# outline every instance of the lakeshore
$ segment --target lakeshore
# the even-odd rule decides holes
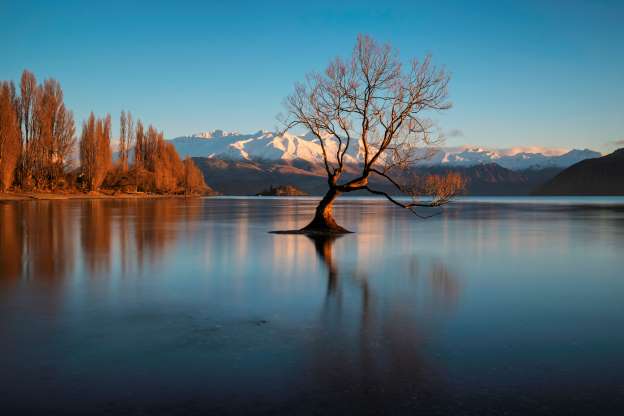
[[[5,192],[0,194],[0,202],[7,201],[49,200],[73,200],[96,199],[151,199],[190,198],[198,198],[204,196],[215,196],[209,195],[193,194],[189,195],[177,194],[160,194],[139,192],[135,193],[109,192],[91,192],[87,193],[81,192],[69,192],[65,193],[53,192]]]

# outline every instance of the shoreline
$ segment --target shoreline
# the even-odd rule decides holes
[[[72,192],[63,193],[49,192],[0,192],[0,202],[23,201],[77,200],[105,199],[192,199],[206,197],[211,197],[223,199],[303,199],[316,201],[322,195],[290,196],[285,195],[275,196],[245,195],[201,194],[186,195],[178,194],[130,193],[94,193]],[[609,195],[601,196],[597,195],[569,196],[499,195],[483,196],[477,195],[459,197],[450,202],[454,204],[471,203],[509,203],[550,204],[582,204],[596,205],[607,204],[624,205],[624,195]],[[381,197],[358,195],[341,196],[342,200],[386,200]]]
[[[29,201],[68,200],[106,199],[153,199],[176,198],[198,198],[212,195],[189,195],[167,194],[132,193],[119,193],[113,194],[99,193],[92,193],[70,192],[66,193],[44,192],[0,192],[0,202],[17,201]]]

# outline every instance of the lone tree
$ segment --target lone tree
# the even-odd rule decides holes
[[[308,130],[320,141],[329,188],[317,207],[313,220],[299,232],[343,233],[349,232],[336,223],[332,215],[333,202],[340,194],[360,190],[383,196],[391,202],[420,216],[416,209],[420,207],[436,207],[444,204],[463,189],[464,181],[458,174],[432,175],[423,178],[410,174],[410,169],[417,160],[430,157],[432,153],[430,145],[439,143],[441,137],[433,133],[433,123],[424,116],[425,111],[448,110],[451,105],[447,98],[448,75],[431,64],[430,56],[421,62],[414,59],[409,66],[404,66],[399,59],[398,52],[389,45],[380,45],[368,36],[359,35],[350,60],[338,58],[331,62],[324,73],[310,73],[305,82],[296,84],[294,92],[286,100],[287,115],[285,120],[287,129],[299,126]],[[372,174],[389,183],[401,193],[412,197],[410,202],[403,202],[383,190],[372,188],[369,182]],[[361,161],[355,174],[346,175],[345,155],[356,150]],[[421,200],[422,195],[430,198]]]

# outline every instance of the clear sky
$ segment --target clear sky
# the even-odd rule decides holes
[[[616,141],[624,141],[624,1],[476,1],[472,2],[430,1],[292,1],[210,2],[52,1],[0,0],[0,79],[18,80],[23,68],[31,69],[39,79],[54,77],[62,83],[66,100],[79,122],[92,110],[98,114],[111,113],[115,120],[123,108],[164,130],[168,138],[216,128],[246,132],[274,128],[284,98],[307,71],[322,69],[332,57],[350,54],[358,33],[367,33],[380,41],[393,43],[405,59],[431,53],[435,62],[444,65],[452,74],[450,89],[453,109],[437,118],[443,129],[451,133],[447,145],[471,144],[495,147],[534,146],[591,148],[605,152],[614,149]]]

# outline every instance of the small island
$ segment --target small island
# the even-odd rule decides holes
[[[255,196],[308,196],[309,194],[302,191],[294,186],[290,185],[281,185],[274,187],[272,184],[269,188],[262,191]]]

